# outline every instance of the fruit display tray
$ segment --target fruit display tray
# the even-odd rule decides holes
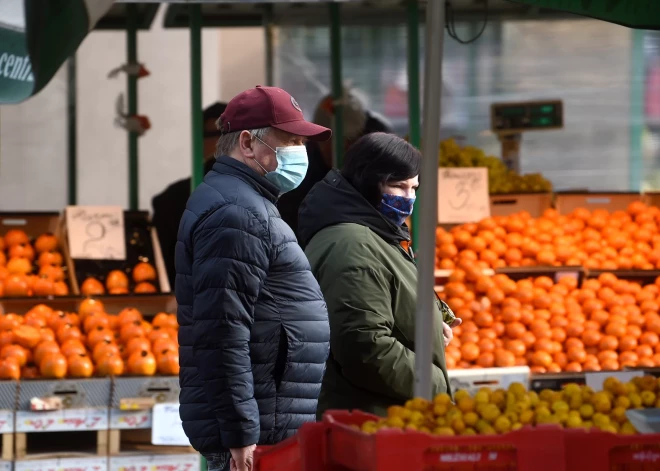
[[[153,398],[156,403],[169,402],[178,402],[180,389],[178,376],[162,376],[160,377],[140,377],[114,378],[112,388],[112,396],[110,404],[111,408],[116,409],[120,408],[121,399],[144,398]]]
[[[326,454],[330,467],[337,466],[353,471],[396,471],[405,469],[425,471],[456,470],[515,469],[519,471],[559,471],[565,468],[564,433],[558,426],[528,427],[502,435],[440,437],[418,432],[393,430],[381,431],[375,434],[367,434],[355,429],[365,421],[379,419],[372,415],[357,411],[328,411],[324,416],[324,422],[329,426],[327,435]],[[589,469],[607,469],[603,468],[584,468]]]
[[[303,471],[302,463],[301,448],[297,435],[273,446],[262,446],[258,447],[255,453],[253,471]]]
[[[131,275],[132,268],[139,262],[147,262],[152,264],[156,269],[158,276],[152,283],[160,293],[169,292],[170,288],[155,228],[151,224],[148,212],[144,211],[124,211],[124,223],[126,242],[126,260],[90,260],[74,259],[73,264],[76,283],[79,287],[88,277],[94,277],[105,285],[105,278],[110,271],[115,270],[125,271],[129,279],[129,291],[133,291],[135,284]]]
[[[69,295],[75,295],[79,294],[78,288],[75,279],[73,263],[69,255],[69,252],[63,232],[62,218],[58,212],[0,212],[0,236],[2,236],[8,231],[12,229],[19,229],[23,231],[33,240],[40,235],[48,233],[54,234],[58,238],[59,244],[59,250],[63,258],[63,268],[65,271],[65,281],[69,288]]]
[[[91,408],[108,407],[110,401],[111,383],[110,378],[93,378],[95,379],[29,380],[21,381],[18,391],[17,410],[31,411],[30,402],[32,398],[57,397],[61,397],[64,408]]]

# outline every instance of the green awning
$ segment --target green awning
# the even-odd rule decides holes
[[[512,1],[542,8],[557,10],[594,18],[636,29],[660,30],[660,0],[512,0]]]
[[[114,0],[16,0],[2,0],[0,11],[0,104],[18,103],[36,94],[49,82],[66,59],[74,53],[84,38],[100,18],[108,11]]]

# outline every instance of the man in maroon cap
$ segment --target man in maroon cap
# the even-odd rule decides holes
[[[218,140],[215,165],[189,199],[180,224],[175,254],[180,354],[180,413],[184,429],[192,446],[207,458],[210,471],[251,469],[253,450],[257,444],[273,444],[295,434],[302,423],[315,420],[317,401],[329,349],[329,327],[326,307],[320,288],[310,270],[310,266],[291,229],[281,218],[275,204],[280,195],[297,187],[305,177],[308,163],[304,144],[306,139],[321,141],[331,138],[331,130],[306,121],[295,99],[282,89],[271,87],[255,87],[231,99],[217,123],[223,135]]]

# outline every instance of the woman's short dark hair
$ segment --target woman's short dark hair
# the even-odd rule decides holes
[[[391,182],[403,181],[419,175],[420,171],[422,158],[421,154],[415,147],[396,135],[377,132],[365,135],[356,141],[346,152],[344,165],[341,173],[352,185],[359,192],[373,205],[377,206],[382,197],[379,185]]]

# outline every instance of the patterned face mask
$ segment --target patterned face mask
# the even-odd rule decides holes
[[[380,204],[378,208],[382,215],[398,226],[404,225],[406,219],[412,214],[414,203],[416,199],[415,196],[411,198],[407,197],[389,194],[383,194]]]

